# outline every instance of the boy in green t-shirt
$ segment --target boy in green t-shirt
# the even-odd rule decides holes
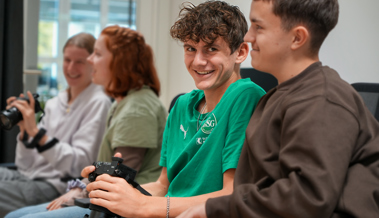
[[[121,179],[104,175],[97,177],[97,181],[88,185],[86,190],[90,191],[91,203],[102,206],[119,215],[126,217],[163,217],[176,216],[191,206],[204,202],[209,198],[230,194],[233,190],[234,173],[237,166],[245,134],[246,127],[258,101],[265,94],[264,90],[248,79],[241,79],[240,72],[240,65],[246,58],[248,54],[248,44],[243,42],[243,38],[248,29],[246,20],[239,9],[224,2],[216,1],[210,1],[195,6],[191,4],[183,6],[179,19],[171,28],[171,36],[183,43],[185,64],[198,89],[184,95],[179,98],[170,113],[166,126],[163,139],[160,165],[164,168],[157,182],[142,185],[153,197],[144,196]],[[87,167],[82,174],[85,178],[95,167]]]
[[[182,213],[179,217],[206,217],[210,218],[247,217],[262,218],[271,217],[311,218],[330,217],[334,218],[351,217],[379,217],[379,124],[365,105],[361,97],[350,84],[342,80],[336,71],[327,66],[323,66],[319,59],[319,50],[328,33],[337,25],[339,10],[338,0],[253,0],[251,4],[250,18],[251,26],[244,40],[252,44],[251,63],[254,68],[271,74],[277,78],[279,85],[261,98],[246,130],[246,138],[235,175],[234,190],[231,195],[212,198]]]

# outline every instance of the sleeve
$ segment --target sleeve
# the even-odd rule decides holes
[[[72,176],[80,176],[81,170],[90,163],[97,159],[96,158],[103,135],[105,130],[107,113],[111,104],[110,100],[104,96],[104,97],[95,99],[87,103],[88,106],[80,109],[84,110],[81,123],[79,127],[72,137],[72,143],[70,144],[58,141],[54,146],[46,150],[39,152],[56,170],[60,171],[62,177],[69,175]]]
[[[163,134],[162,144],[161,151],[161,155],[159,165],[163,167],[167,167],[167,141],[170,130],[170,127],[171,119],[175,106],[174,106],[171,111],[166,122],[166,125]]]
[[[229,121],[225,143],[225,146],[223,150],[223,173],[229,169],[233,169],[237,168],[238,163],[242,148],[245,138],[245,131],[246,129],[252,114],[254,111],[259,100],[265,93],[265,92],[260,89],[255,88],[247,89],[238,95],[234,102],[232,102],[232,108],[230,112]]]
[[[190,96],[192,92],[190,93],[184,94],[179,96],[175,102],[175,103],[171,109],[167,119],[165,127],[163,133],[162,144],[161,149],[161,153],[159,165],[163,167],[167,167],[167,146],[168,138],[170,134],[172,121],[172,117],[176,117],[178,120],[180,108],[181,108],[185,107],[182,105],[186,105],[188,101],[188,96]]]
[[[258,182],[242,184],[236,187],[232,195],[208,200],[206,204],[207,217],[309,217],[330,217],[336,205],[345,182],[346,174],[355,143],[359,133],[359,127],[356,117],[344,108],[323,98],[304,101],[296,104],[283,111],[281,127],[280,149],[278,156],[277,176],[273,175],[262,178]],[[251,145],[247,139],[244,146],[249,150],[253,146],[265,146],[264,143]],[[250,156],[243,157],[248,159],[255,158]],[[265,157],[254,157],[259,160]]]
[[[30,149],[26,148],[26,147],[20,138],[20,133],[18,133],[16,139],[17,142],[16,147],[16,151],[15,162],[19,170],[20,169],[24,169],[30,171],[30,167],[34,164],[36,157],[39,156],[37,150],[35,149]],[[55,98],[49,99],[46,103],[44,111],[45,113],[42,119],[37,125],[38,128],[41,128],[48,129],[48,124],[46,124],[46,120],[48,120],[52,119],[50,115],[50,105],[52,105],[56,104],[56,96]],[[47,142],[50,142],[52,138],[50,137],[49,136]],[[32,139],[32,137],[29,137],[29,143]]]

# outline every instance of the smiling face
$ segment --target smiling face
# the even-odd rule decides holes
[[[89,55],[90,55],[86,49],[78,47],[73,45],[70,45],[65,48],[63,53],[64,57],[63,68],[64,75],[68,84],[71,89],[81,90],[88,86],[91,82],[91,74],[92,68],[90,64],[86,60]]]
[[[96,41],[94,47],[94,52],[88,57],[88,61],[93,67],[92,81],[96,84],[102,85],[104,87],[108,86],[109,83],[111,78],[110,64],[113,56],[111,52],[107,49],[106,44],[105,37],[104,35],[100,35],[98,39]]]
[[[244,38],[245,42],[251,43],[252,48],[251,55],[251,65],[258,70],[273,74],[275,76],[287,62],[287,58],[290,57],[291,45],[293,38],[289,31],[284,30],[281,25],[281,19],[273,14],[272,9],[272,2],[260,1],[255,1],[253,0],[251,5],[250,18],[251,25],[247,33]]]
[[[237,71],[239,69],[238,66],[244,59],[239,58],[239,49],[232,54],[228,44],[220,37],[215,40],[213,44],[209,45],[202,41],[195,43],[192,41],[188,41],[184,43],[184,54],[185,64],[189,73],[193,77],[196,87],[201,90],[207,91],[212,90],[217,91],[215,90],[226,88],[232,83],[241,77]]]

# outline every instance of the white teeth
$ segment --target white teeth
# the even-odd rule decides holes
[[[69,75],[67,76],[74,79],[79,77],[81,75],[74,75],[76,76]]]
[[[199,71],[195,71],[199,74],[204,75],[211,73],[213,71],[205,71],[201,72]]]

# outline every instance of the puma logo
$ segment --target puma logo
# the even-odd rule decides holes
[[[181,123],[180,127],[180,130],[183,131],[184,135],[184,140],[186,137],[186,133],[187,135],[188,127],[186,131]]]

